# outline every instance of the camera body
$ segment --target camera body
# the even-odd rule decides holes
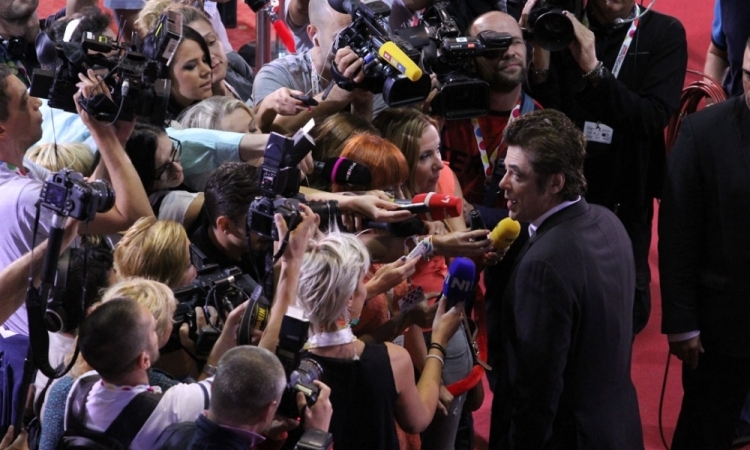
[[[221,333],[221,326],[209,324],[199,328],[195,311],[198,307],[206,309],[212,305],[223,321],[232,310],[247,299],[252,299],[255,291],[259,287],[258,283],[236,266],[222,269],[217,265],[208,263],[206,257],[195,245],[191,244],[191,259],[198,271],[198,276],[191,284],[173,290],[178,305],[173,316],[173,333],[165,349],[165,353],[173,350],[179,343],[179,329],[181,324],[187,323],[189,327],[189,336],[195,343],[195,353],[200,356],[207,356]],[[254,312],[253,324],[261,330],[265,328],[271,305],[265,298],[261,297],[248,306],[249,310]]]
[[[424,101],[430,92],[431,84],[429,76],[424,74],[414,82],[395,67],[399,65],[398,60],[393,63],[388,61],[387,51],[381,56],[380,50],[387,43],[392,43],[415,64],[419,64],[420,52],[400,36],[390,33],[385,19],[390,15],[390,7],[380,0],[360,1],[344,1],[339,5],[334,5],[334,1],[328,0],[333,8],[350,14],[353,22],[339,33],[332,50],[333,53],[348,45],[364,62],[362,70],[366,78],[359,84],[355,84],[342,76],[336,67],[335,62],[331,62],[332,77],[341,88],[349,90],[360,88],[376,94],[382,93],[385,102],[392,107],[404,106]]]
[[[53,211],[60,216],[69,217],[82,221],[89,221],[94,219],[96,213],[105,212],[112,208],[115,202],[115,193],[106,181],[98,180],[91,182],[86,182],[80,173],[68,169],[64,169],[51,175],[43,185],[40,198],[42,206]]]
[[[447,11],[447,2],[437,2],[427,9],[421,18],[418,26],[401,29],[396,32],[414,46],[421,49],[422,61],[425,70],[436,75],[440,85],[437,95],[431,103],[432,113],[442,116],[449,120],[476,117],[486,115],[489,111],[489,83],[472,76],[472,59],[490,52],[505,52],[512,44],[512,37],[506,33],[499,33],[488,30],[482,32],[476,37],[463,36],[454,19]]]
[[[54,43],[42,32],[37,39],[37,55],[43,67],[57,67],[53,69],[37,69],[33,71],[30,94],[34,96],[49,99],[49,106],[70,112],[77,113],[74,96],[78,91],[79,73],[85,73],[90,68],[106,71],[102,76],[112,98],[99,94],[86,98],[82,97],[78,100],[82,108],[97,120],[111,122],[118,120],[132,121],[135,116],[146,117],[154,124],[163,125],[166,121],[171,85],[170,79],[158,77],[171,60],[181,38],[182,18],[179,14],[171,12],[162,16],[157,31],[159,58],[149,59],[128,43],[112,41],[108,37],[85,33],[80,43],[66,42]]]
[[[276,353],[287,375],[287,384],[276,412],[282,416],[296,419],[299,415],[297,404],[297,393],[301,392],[305,395],[308,406],[312,406],[317,400],[320,390],[314,383],[315,380],[320,380],[323,370],[319,363],[313,359],[300,357],[300,353],[308,337],[309,322],[302,318],[302,312],[294,307],[290,307],[282,321]]]
[[[529,14],[529,19],[528,23],[531,28],[531,34],[534,40],[543,48],[550,51],[558,51],[568,47],[574,38],[574,31],[573,26],[569,19],[563,14],[563,10],[573,13],[579,20],[582,16],[583,6],[582,0],[542,0],[536,4]]]

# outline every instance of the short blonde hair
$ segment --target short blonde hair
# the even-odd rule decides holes
[[[173,11],[179,13],[183,18],[183,24],[187,25],[197,20],[203,20],[210,24],[210,20],[207,14],[203,10],[203,0],[199,0],[199,8],[193,7],[194,0],[147,0],[140,11],[137,18],[134,23],[135,30],[143,37],[156,27],[159,22],[161,15],[166,11]]]
[[[68,168],[81,173],[86,177],[90,176],[93,172],[95,159],[93,150],[87,144],[80,142],[75,142],[71,143],[47,143],[35,145],[26,153],[26,157],[32,162],[53,172]]]
[[[183,128],[196,128],[220,130],[220,124],[222,119],[236,110],[241,109],[247,112],[254,121],[255,116],[251,108],[243,102],[237,99],[226,96],[217,95],[201,101],[191,106],[182,112],[178,118],[178,121]]]
[[[338,320],[346,316],[347,303],[357,289],[361,277],[369,268],[370,260],[368,252],[363,243],[352,234],[332,232],[317,240],[312,240],[304,256],[300,271],[300,279],[298,287],[298,301],[314,326],[322,330],[335,328]]]
[[[179,223],[169,220],[157,220],[153,216],[141,218],[130,227],[114,249],[114,267],[118,278],[141,277],[161,282],[171,287],[178,287],[181,280],[190,263],[189,241],[185,229]]]
[[[177,302],[171,289],[163,283],[156,281],[137,277],[122,280],[113,285],[104,292],[101,302],[106,302],[116,298],[126,298],[131,299],[144,306],[151,312],[156,321],[156,329],[158,336],[162,336],[167,330],[171,323],[176,308]]]

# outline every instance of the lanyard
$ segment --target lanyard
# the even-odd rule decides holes
[[[640,18],[637,18],[631,22],[630,26],[626,34],[614,64],[610,72],[615,79],[616,79],[621,69],[637,28],[639,24]],[[588,29],[589,25],[588,17],[584,14],[583,23]],[[639,7],[636,3],[635,8],[635,17],[639,16],[641,12]]]
[[[477,118],[471,118],[471,122],[473,126],[474,136],[479,150],[482,163],[483,164],[486,182],[490,183],[492,179],[493,170],[500,150],[503,146],[504,142],[504,137],[502,137],[500,142],[496,148],[488,155],[482,131]],[[509,115],[506,127],[510,125],[514,120],[520,116],[521,112],[521,106],[523,99],[523,94],[518,103],[513,109]]]
[[[308,54],[310,62],[311,67],[311,71],[312,95],[314,96],[320,92],[320,77],[318,74],[312,59],[312,51],[309,51]]]

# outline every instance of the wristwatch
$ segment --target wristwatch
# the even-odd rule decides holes
[[[584,74],[583,73],[583,78],[587,81],[591,82],[592,81],[599,80],[605,76],[606,70],[602,61],[599,61],[595,67],[590,71]]]

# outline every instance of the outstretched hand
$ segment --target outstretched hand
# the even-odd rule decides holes
[[[308,242],[313,238],[318,228],[320,221],[320,217],[316,214],[306,205],[300,203],[299,208],[299,224],[291,232],[288,244],[281,258],[282,263],[288,263],[301,260],[306,250]],[[274,216],[280,243],[284,240],[289,231],[288,226],[282,215],[277,213]]]

